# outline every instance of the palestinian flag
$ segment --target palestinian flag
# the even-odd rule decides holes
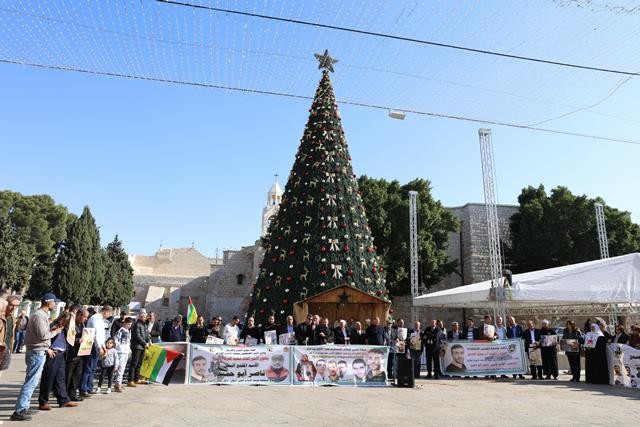
[[[176,351],[166,349],[157,345],[151,345],[145,352],[143,363],[140,370],[140,375],[152,381],[168,385],[174,372],[180,361],[184,356],[183,354]]]
[[[191,297],[189,297],[189,302],[187,316],[187,324],[190,325],[196,324],[198,315],[197,314],[196,309],[193,303],[192,302]]]

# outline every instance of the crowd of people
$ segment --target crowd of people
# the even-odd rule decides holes
[[[17,313],[21,303],[19,295],[0,296],[0,373],[8,367],[11,353],[20,353],[25,346],[26,375],[11,420],[31,420],[30,401],[35,388],[39,386],[38,410],[51,410],[49,399],[52,392],[59,407],[71,408],[98,393],[123,392],[125,388],[148,383],[140,374],[145,351],[152,343],[187,341],[194,343],[216,342],[229,345],[246,344],[292,344],[309,346],[331,344],[388,346],[390,354],[386,371],[391,379],[396,376],[398,360],[402,357],[411,359],[415,377],[420,378],[423,354],[426,361],[426,378],[438,378],[443,375],[440,369],[440,360],[445,343],[463,340],[486,340],[521,339],[530,362],[529,373],[532,379],[558,379],[558,349],[556,345],[546,346],[541,344],[547,335],[558,335],[547,320],[541,321],[538,328],[532,319],[520,326],[511,315],[505,324],[499,316],[494,323],[488,314],[477,327],[473,318],[468,318],[462,328],[458,322],[452,322],[448,331],[441,320],[431,320],[425,329],[418,320],[411,329],[405,327],[404,319],[388,320],[382,325],[379,318],[365,319],[364,324],[354,319],[337,319],[331,326],[329,319],[309,313],[305,321],[297,324],[291,315],[287,315],[283,324],[277,324],[274,316],[269,316],[265,325],[256,325],[254,318],[248,317],[243,326],[236,315],[225,325],[221,316],[214,316],[207,325],[200,315],[194,325],[186,325],[181,315],[163,322],[157,320],[155,314],[140,310],[135,320],[124,312],[114,319],[112,306],[104,305],[98,311],[75,304],[67,304],[56,320],[50,321],[50,312],[60,302],[53,293],[42,295],[40,308],[28,316],[26,312]],[[571,381],[580,381],[580,357],[585,356],[586,382],[606,384],[610,382],[605,349],[608,342],[623,344],[640,349],[640,326],[633,324],[628,335],[621,324],[610,330],[601,318],[587,321],[583,332],[571,321],[567,321],[560,338],[571,344],[564,348],[572,376]],[[93,328],[95,332],[94,342],[88,354],[80,354],[80,346],[84,328]]]
[[[135,321],[124,314],[114,320],[112,307],[106,305],[97,310],[76,304],[67,304],[62,312],[51,322],[51,312],[60,301],[51,292],[42,296],[40,308],[27,316],[25,312],[16,317],[14,313],[20,305],[20,296],[0,297],[0,337],[5,338],[0,348],[1,360],[8,364],[11,353],[21,353],[23,345],[26,349],[25,356],[26,370],[25,379],[20,391],[11,420],[16,421],[31,420],[33,413],[29,405],[34,391],[38,386],[38,411],[51,411],[50,397],[53,392],[58,407],[71,408],[98,393],[124,392],[125,386],[132,387],[149,383],[139,375],[145,349],[152,344],[152,331],[157,331],[155,318],[142,310]],[[80,351],[84,328],[95,329],[93,344],[86,352]]]

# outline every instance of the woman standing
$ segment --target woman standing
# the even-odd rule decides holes
[[[580,358],[580,345],[583,341],[582,334],[576,329],[574,321],[570,320],[566,322],[566,327],[563,333],[562,339],[565,340],[569,339],[577,341],[571,346],[571,350],[567,349],[565,353],[567,357],[572,375],[571,382],[579,382],[581,373]]]
[[[596,384],[609,384],[609,373],[606,355],[606,344],[607,340],[597,323],[591,323],[591,332],[587,333],[585,340],[585,360],[586,382]]]

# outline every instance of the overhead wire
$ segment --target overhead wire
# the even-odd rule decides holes
[[[506,53],[451,44],[413,38],[364,30],[314,22],[305,21],[291,18],[285,18],[210,6],[194,4],[186,2],[171,0],[154,0],[157,2],[170,5],[188,7],[242,16],[246,16],[269,20],[309,26],[334,30],[389,39],[464,51],[479,54],[526,61],[599,72],[636,76],[640,73],[623,70],[619,70],[601,67],[597,67],[539,58],[510,54]]]
[[[485,119],[410,109],[400,109],[387,106],[347,100],[337,100],[337,103],[386,111],[394,109],[407,113],[426,116],[493,125],[564,135],[597,140],[630,144],[640,146],[640,141],[635,140],[598,135],[532,126],[495,120]],[[77,72],[81,73],[156,82],[169,83],[205,88],[229,90],[235,92],[277,96],[296,99],[314,100],[312,96],[294,94],[279,92],[203,83],[176,80],[172,79],[163,79],[155,77],[130,75],[113,72],[98,71],[76,68],[24,62],[12,60],[0,59],[0,63],[28,66],[38,68]]]

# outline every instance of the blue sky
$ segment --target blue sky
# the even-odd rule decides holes
[[[0,188],[31,194],[46,193],[78,214],[84,205],[90,205],[106,245],[117,232],[129,253],[150,254],[160,247],[195,246],[210,257],[217,250],[251,244],[259,237],[261,211],[275,172],[285,180],[292,165],[311,101],[34,68],[0,63],[0,145],[1,149]],[[238,56],[228,49],[168,48],[118,40],[112,33],[94,34],[82,27],[57,26],[24,14],[73,18],[72,2],[37,7],[21,2],[1,0],[0,13],[5,30],[0,30],[0,58],[186,80],[312,96],[320,76],[311,54],[329,46],[340,60],[333,78],[337,99],[531,124],[572,110],[558,105],[589,106],[603,99],[622,81],[622,77],[475,56],[329,32],[247,20],[163,9],[152,3],[134,11],[138,2],[123,1],[124,8],[97,1],[92,7],[102,10],[99,26],[140,33],[142,24],[156,19],[145,34],[176,40],[196,40],[200,46],[212,41],[203,24],[215,19],[221,45],[245,52]],[[480,2],[444,3],[440,8],[416,6],[408,1],[391,6],[373,1],[375,17],[361,11],[362,2],[347,3],[340,15],[334,13],[338,3],[309,2],[299,9],[296,2],[280,2],[253,8],[249,1],[235,4],[238,9],[398,33],[556,59],[631,70],[640,70],[640,56],[623,49],[639,39],[628,16],[559,6],[556,2],[505,2],[487,6]],[[447,207],[483,201],[477,130],[480,124],[410,115],[403,121],[389,119],[382,110],[339,105],[356,174],[405,182],[419,176],[432,181],[434,195]],[[543,184],[549,189],[563,184],[576,193],[603,197],[609,205],[632,212],[633,221],[640,221],[639,170],[640,146],[493,126],[493,136],[500,203],[515,204],[522,186]],[[640,85],[634,77],[598,106],[543,125],[550,128],[631,139],[637,138]],[[394,6],[415,12],[389,19]],[[484,21],[486,33],[469,24]],[[416,14],[434,24],[426,29]],[[82,7],[77,8],[78,22],[84,20]],[[268,52],[286,53],[282,61]],[[397,73],[420,74],[420,79]]]

